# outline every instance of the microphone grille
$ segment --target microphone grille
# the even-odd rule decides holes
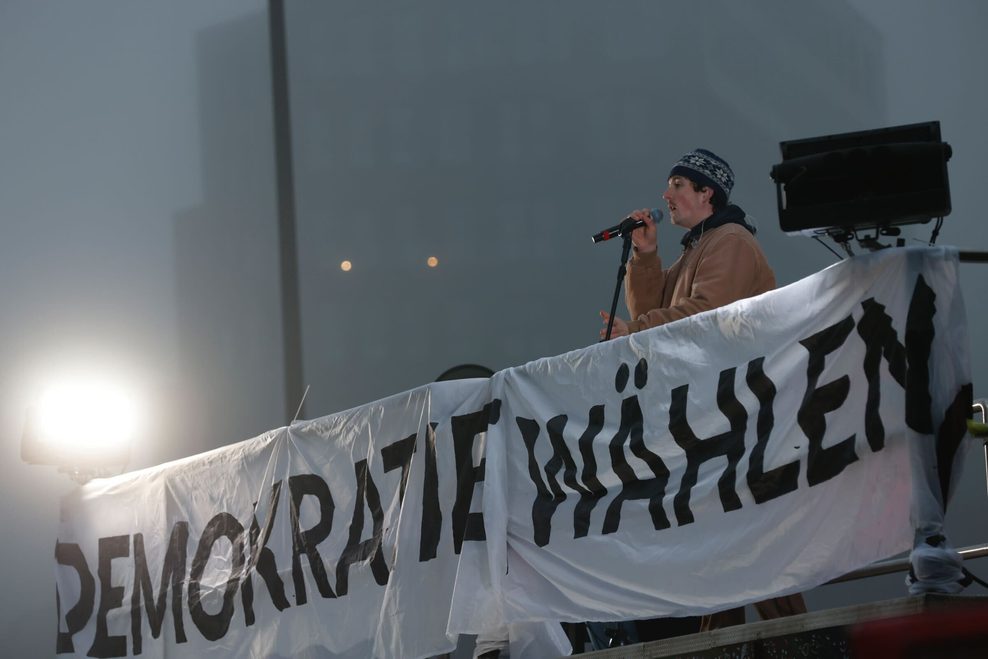
[[[663,216],[663,212],[658,208],[651,208],[650,211],[650,216],[654,223],[658,224],[662,220]]]

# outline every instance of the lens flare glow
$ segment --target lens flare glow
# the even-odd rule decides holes
[[[52,385],[45,390],[36,406],[37,440],[52,445],[70,445],[78,451],[88,446],[94,449],[102,449],[119,446],[131,441],[139,430],[142,414],[141,406],[135,396],[118,384],[106,381],[77,379],[62,381]]]

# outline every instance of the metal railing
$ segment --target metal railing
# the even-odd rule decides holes
[[[823,585],[828,585],[899,572],[907,572],[911,566],[909,557],[884,560],[851,572],[831,580]],[[984,544],[967,547],[957,550],[963,560],[968,560],[988,556],[988,544]]]

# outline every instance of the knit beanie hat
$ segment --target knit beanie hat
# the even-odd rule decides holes
[[[728,163],[710,151],[698,148],[685,154],[674,166],[669,174],[670,178],[675,175],[683,176],[700,185],[710,187],[714,192],[715,202],[719,196],[720,205],[726,204],[734,183],[734,174]]]

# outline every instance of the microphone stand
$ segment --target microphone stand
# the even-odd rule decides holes
[[[632,246],[631,233],[632,232],[628,231],[623,234],[623,244],[620,265],[618,271],[617,280],[613,297],[610,314],[606,331],[605,338],[601,341],[608,341],[611,337],[615,314],[620,293],[626,273],[626,264],[628,260]]]

